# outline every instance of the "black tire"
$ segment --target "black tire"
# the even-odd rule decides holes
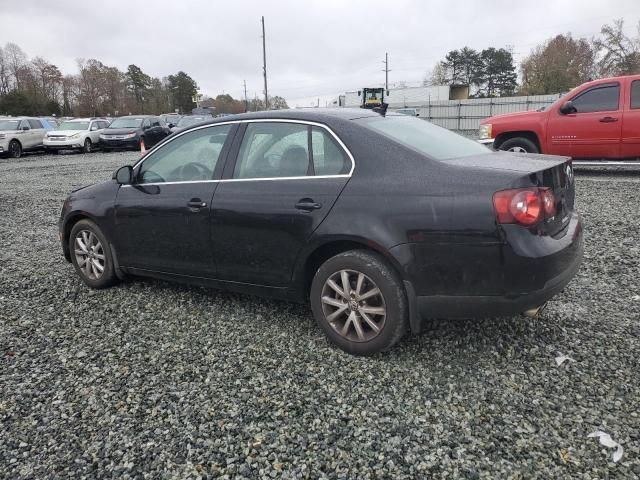
[[[536,154],[540,153],[539,149],[533,141],[525,137],[515,137],[509,139],[504,142],[499,146],[499,150],[508,151],[512,151],[522,153],[532,153]]]
[[[111,151],[111,149],[103,147],[102,150],[102,152],[106,153],[110,153]]]
[[[22,147],[19,141],[15,140],[12,140],[9,144],[8,149],[8,153],[10,158],[12,158],[17,159],[21,157],[23,152]]]
[[[98,226],[94,222],[84,219],[77,222],[72,229],[69,238],[69,244],[70,254],[74,268],[80,277],[86,285],[92,288],[99,289],[108,287],[116,283],[118,279],[115,270],[112,253],[108,241]],[[102,248],[93,251],[94,255],[103,255],[103,270],[97,278],[91,278],[91,272],[87,273],[86,262],[80,266],[76,247],[79,245],[76,241],[77,238],[83,239],[83,232],[90,232],[97,238]],[[89,266],[89,270],[94,267]],[[96,257],[95,260],[101,260]],[[89,251],[92,249],[85,249]]]
[[[364,250],[353,250],[336,255],[324,262],[316,272],[311,285],[310,296],[312,311],[317,322],[332,343],[348,353],[356,355],[369,355],[389,349],[401,339],[408,329],[408,308],[405,290],[398,274],[379,254]],[[365,333],[374,337],[358,340],[354,328],[350,339],[338,332],[347,323],[348,319],[342,323],[338,321],[330,323],[325,312],[323,295],[326,299],[328,280],[346,270],[353,273],[356,278],[363,273],[371,291],[377,287],[381,293],[381,304],[387,311],[377,333],[363,321],[359,325],[365,327]],[[359,307],[355,305],[344,311],[350,314],[357,312]],[[349,280],[353,292],[357,289],[349,278]],[[355,299],[362,309],[364,303]],[[370,305],[365,306],[371,308],[378,308]],[[361,293],[367,293],[364,287]],[[374,317],[369,313],[369,319]],[[341,302],[340,296],[335,294]],[[328,307],[340,309],[334,306]]]
[[[88,138],[86,138],[83,145],[82,150],[83,153],[91,153],[92,151],[92,143],[90,139]]]

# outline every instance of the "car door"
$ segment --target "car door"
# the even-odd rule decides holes
[[[91,141],[94,145],[98,143],[99,141],[99,136],[101,132],[102,134],[102,122],[100,121],[95,120],[90,122],[89,130],[88,135]]]
[[[350,177],[354,161],[335,135],[325,126],[314,124],[278,120],[249,121],[240,128],[222,179],[214,195],[212,211],[212,242],[218,277],[223,280],[276,287],[289,286],[296,256],[328,213]]]
[[[119,189],[115,203],[116,252],[122,266],[144,270],[210,278],[214,276],[215,268],[211,253],[210,234],[210,216],[211,200],[221,172],[229,141],[233,129],[231,125],[215,125],[186,132],[146,156],[134,169],[134,182]]]
[[[547,129],[548,143],[551,147],[550,154],[566,155],[576,158],[618,158],[620,155],[622,116],[620,97],[621,87],[617,81],[591,87],[576,94],[571,100],[576,111],[572,113],[564,114],[560,112],[559,106],[549,113],[549,117]]]
[[[633,80],[629,86],[629,94],[626,96],[623,116],[621,142],[621,156],[624,158],[636,158],[640,157],[640,80]]]
[[[29,132],[30,144],[30,148],[35,148],[42,147],[44,138],[46,131],[43,126],[41,121],[38,119],[29,119],[28,121],[30,128]]]

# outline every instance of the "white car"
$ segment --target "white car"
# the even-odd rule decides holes
[[[43,139],[46,131],[42,123],[39,119],[31,117],[8,117],[4,118],[0,118],[0,155],[7,155],[12,158],[20,158],[23,152],[42,149],[43,145]]]
[[[47,132],[44,141],[44,146],[47,151],[56,152],[63,150],[80,150],[86,153],[91,152],[98,144],[100,139],[100,135],[109,124],[107,120],[98,118],[80,118],[65,121],[55,130]]]

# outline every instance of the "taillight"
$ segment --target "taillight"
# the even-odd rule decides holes
[[[494,194],[493,201],[498,223],[505,224],[520,224],[526,226],[531,226],[546,218],[554,216],[556,212],[555,207],[555,198],[553,192],[547,188],[539,188],[533,187],[527,188],[499,191]]]

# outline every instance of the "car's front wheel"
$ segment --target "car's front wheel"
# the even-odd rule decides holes
[[[82,149],[83,153],[91,153],[92,149],[92,143],[90,139],[88,138],[86,138]]]
[[[505,141],[500,145],[499,150],[515,152],[516,153],[532,153],[536,154],[540,152],[536,144],[531,140],[527,138],[523,137],[515,137]]]
[[[21,144],[16,140],[12,140],[9,145],[8,147],[9,157],[12,158],[17,159],[21,157],[23,152]]]
[[[407,332],[408,310],[406,297],[402,282],[398,275],[380,255],[364,250],[354,250],[339,254],[327,260],[317,271],[312,282],[310,296],[313,313],[317,322],[331,341],[348,353],[359,355],[368,355],[389,349]]]
[[[79,221],[73,226],[69,239],[69,246],[72,262],[78,274],[85,284],[92,288],[104,288],[113,285],[117,280],[112,254],[108,241],[100,229],[94,222],[85,219]]]

